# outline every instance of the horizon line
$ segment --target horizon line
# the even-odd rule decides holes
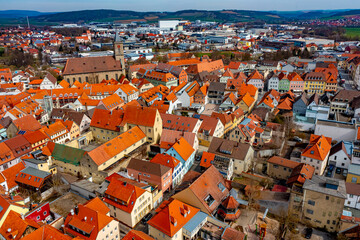
[[[172,12],[187,11],[191,10],[204,11],[226,11],[231,10],[244,11],[265,12],[291,12],[322,11],[345,11],[360,10],[360,8],[348,9],[350,8],[341,9],[343,8],[331,9],[313,9],[293,10],[262,10],[242,9],[238,9],[234,8],[230,9],[219,9],[215,10],[201,9],[183,9],[172,11],[151,10],[147,11],[142,11],[126,9],[122,9],[102,8],[95,8],[93,9],[81,9],[75,10],[55,11],[43,11],[28,9],[21,9],[23,10],[16,9],[12,9],[0,10],[0,12],[3,11],[32,11],[42,13],[61,13],[70,12],[85,11],[106,10],[123,11],[144,12]]]

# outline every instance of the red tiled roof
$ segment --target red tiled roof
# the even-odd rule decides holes
[[[156,115],[158,111],[156,108],[150,107],[149,107],[128,106],[127,106],[124,111],[124,118],[122,124],[123,125],[128,124],[132,124],[142,126],[153,127],[155,123],[156,119]]]
[[[301,163],[297,162],[287,159],[286,159],[278,156],[274,156],[270,158],[266,161],[269,163],[270,163],[286,167],[294,169],[294,168],[300,164]]]
[[[55,240],[53,239],[60,240],[72,240],[72,238],[68,235],[63,234],[63,233],[50,225],[44,225],[44,226],[29,234],[22,238],[22,240]]]
[[[90,126],[93,127],[105,129],[115,131],[120,131],[119,126],[121,125],[123,117],[124,111],[122,110],[113,110],[113,111],[101,109],[95,109],[95,110],[92,117]]]
[[[107,226],[110,222],[114,220],[113,218],[108,216],[104,213],[91,208],[80,204],[78,207],[78,212],[73,215],[70,212],[64,223],[65,227],[65,231],[75,236],[77,236],[87,240],[93,240],[97,239],[99,232]],[[90,236],[83,235],[78,232],[73,230],[70,226],[74,227],[81,230]],[[99,204],[106,205],[100,201]]]
[[[26,116],[13,120],[13,122],[18,129],[18,130],[29,131],[35,131],[41,128],[41,124],[31,115],[26,115]]]
[[[17,164],[12,166],[13,167],[8,168],[1,172],[1,174],[4,178],[7,184],[9,190],[17,186],[17,183],[15,181],[16,175],[22,170],[26,168],[25,164],[22,161],[18,163]]]
[[[26,220],[23,220],[20,214],[12,210],[10,210],[0,229],[0,233],[2,237],[3,237],[7,240],[17,240],[21,238],[24,234],[27,229],[28,229],[29,225]]]
[[[141,129],[137,126],[136,126],[107,142],[89,152],[88,153],[88,154],[93,161],[99,166],[129,147],[134,144],[146,138],[146,136]]]
[[[172,168],[174,170],[175,167],[180,164],[180,161],[170,155],[164,153],[162,154],[158,153],[155,157],[150,160],[150,162],[155,163],[156,163]]]
[[[180,201],[175,199],[171,199],[170,201],[166,201],[161,204],[156,211],[157,211],[156,215],[148,221],[148,224],[170,237],[172,237],[197,213],[199,212],[199,209],[195,208]]]
[[[129,230],[131,231],[123,237],[122,240],[156,240],[145,233],[140,231],[135,230],[131,229],[133,230]]]
[[[212,164],[213,159],[214,161],[215,155],[215,154],[207,152],[203,152],[202,155],[201,161],[200,162],[200,166],[205,168],[209,168]]]
[[[302,156],[315,159],[322,161],[325,160],[326,156],[327,156],[331,149],[331,143],[332,139],[324,136],[323,135],[319,136],[320,135],[311,134],[310,138],[310,142],[301,155]]]
[[[121,181],[121,180],[114,178],[112,178],[108,187],[106,191],[105,192],[105,196],[104,201],[107,203],[112,205],[121,210],[126,212],[131,213],[138,198],[141,197],[146,190],[140,188],[129,183]]]

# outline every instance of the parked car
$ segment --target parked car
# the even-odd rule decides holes
[[[300,137],[296,136],[292,139],[297,142],[302,142],[302,139]]]
[[[143,224],[146,224],[147,222],[148,221],[152,218],[153,214],[151,213],[149,213],[143,217],[141,221]]]
[[[306,228],[305,231],[305,238],[307,239],[311,239],[312,233],[313,233],[313,229],[311,228]]]
[[[326,173],[326,177],[331,177],[332,175],[332,171],[328,170]]]
[[[336,168],[336,174],[341,174],[341,168]]]

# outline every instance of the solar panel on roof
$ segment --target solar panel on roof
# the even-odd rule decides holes
[[[23,135],[27,132],[23,130],[20,130],[18,133],[18,134]]]

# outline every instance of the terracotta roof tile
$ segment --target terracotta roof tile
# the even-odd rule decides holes
[[[134,207],[136,201],[146,190],[140,188],[127,182],[124,182],[118,179],[114,178],[112,178],[108,187],[106,191],[105,192],[105,196],[104,200],[105,202],[110,204],[126,212],[131,213]],[[117,199],[116,201],[114,200]]]
[[[278,156],[274,156],[270,158],[266,161],[269,163],[270,163],[286,167],[294,169],[294,168],[300,164],[301,163],[297,162],[287,159],[286,159]]]
[[[146,138],[146,136],[139,127],[136,126],[111,140],[105,143],[91,151],[87,153],[93,161],[99,166],[107,161],[111,158],[120,153],[132,145]]]
[[[320,135],[311,134],[310,138],[310,142],[301,155],[302,156],[315,159],[322,161],[325,160],[326,156],[327,156],[331,149],[331,143],[332,139],[324,136],[323,135],[319,136]]]
[[[140,231],[134,230],[133,229],[125,235],[122,239],[123,240],[156,240],[145,233]]]
[[[170,237],[172,237],[191,219],[195,216],[195,214],[199,212],[199,209],[193,207],[189,205],[175,199],[171,199],[170,201],[166,201],[161,204],[157,210],[156,215],[148,221],[148,224],[162,232]],[[186,215],[182,214],[186,212]]]

